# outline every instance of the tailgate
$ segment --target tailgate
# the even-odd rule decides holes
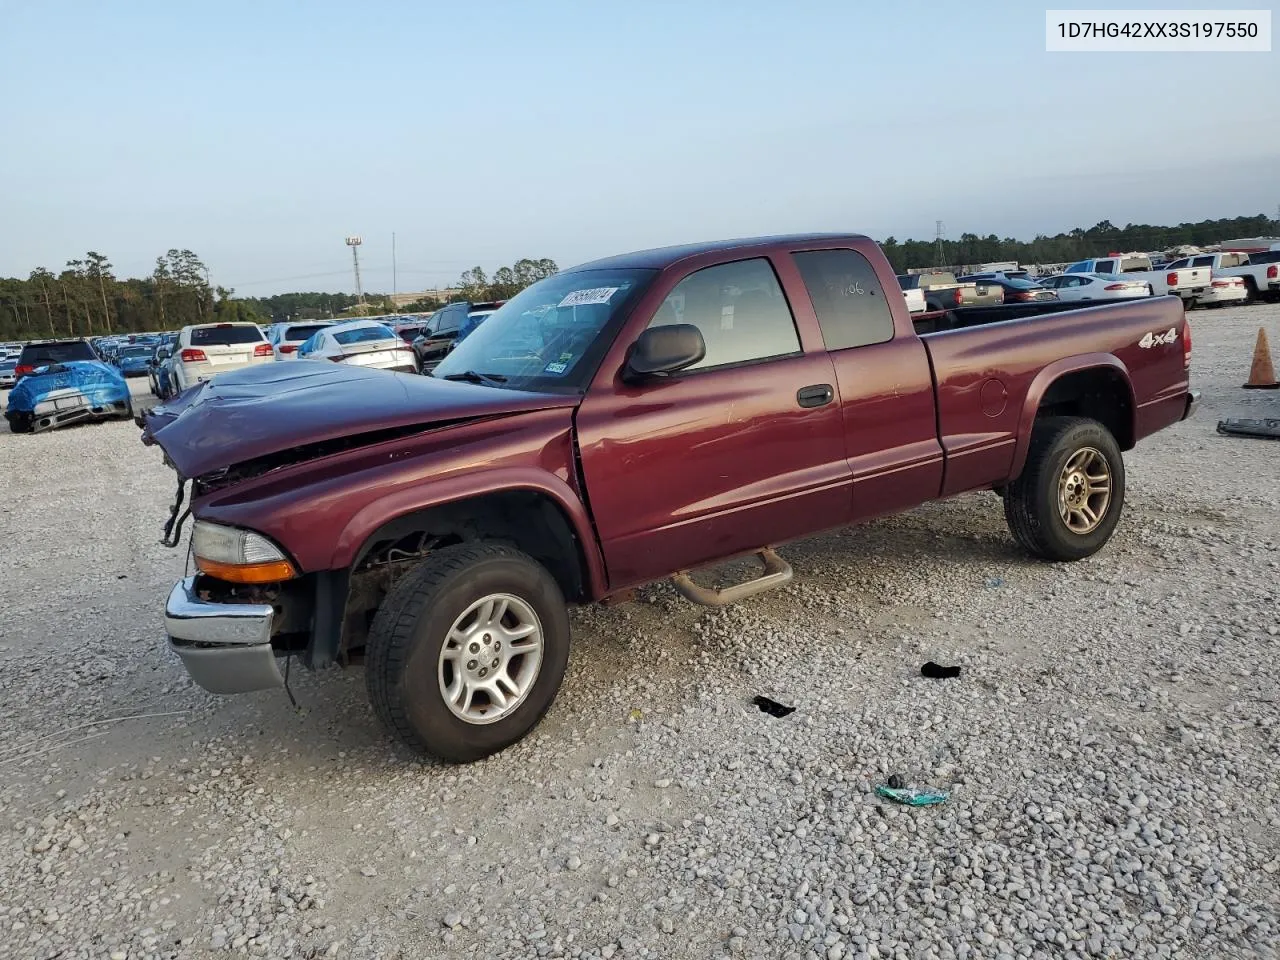
[[[1176,274],[1178,283],[1170,285],[1170,290],[1182,291],[1208,287],[1211,282],[1212,273],[1210,268],[1205,267],[1183,268],[1170,272]]]
[[[253,343],[243,344],[209,344],[196,348],[203,350],[210,364],[215,367],[241,365],[248,363],[254,359],[254,350],[257,344]]]

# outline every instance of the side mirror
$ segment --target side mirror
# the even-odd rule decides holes
[[[630,381],[667,377],[700,362],[705,356],[705,342],[699,329],[691,324],[672,324],[646,329],[630,348],[624,370],[624,379]]]

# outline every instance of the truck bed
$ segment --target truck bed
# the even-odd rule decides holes
[[[1188,386],[1182,335],[1186,320],[1180,299],[1166,296],[1088,306],[1054,301],[959,309],[923,315],[914,321],[929,358],[937,399],[939,439],[945,454],[944,496],[1001,484],[1013,473],[1025,452],[1037,406],[1054,398],[1045,394],[1049,384],[1065,372],[1080,370],[1080,377],[1091,377],[1086,401],[1060,412],[1092,417],[1113,426],[1122,449],[1182,418]]]

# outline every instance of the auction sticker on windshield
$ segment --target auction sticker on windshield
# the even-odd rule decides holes
[[[618,292],[619,286],[583,289],[569,293],[556,305],[560,307],[572,307],[608,303],[613,294]]]

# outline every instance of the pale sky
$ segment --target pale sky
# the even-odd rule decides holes
[[[951,238],[967,232],[1024,238],[1108,220],[1160,224],[1276,212],[1280,195],[1280,54],[1051,54],[1044,52],[1044,6],[1024,2],[912,3],[653,0],[635,4],[472,0],[468,2],[223,0],[216,4],[0,0],[0,276],[17,276],[97,250],[110,256],[119,275],[143,275],[168,247],[191,248],[209,264],[214,281],[245,295],[354,288],[344,236],[359,233],[365,290],[392,290],[391,233],[395,232],[400,292],[450,283],[466,268],[551,256],[563,267],[603,255],[662,244],[771,233],[834,230],[930,239],[940,218]],[[1243,4],[1166,3],[1113,6],[1232,8]]]

